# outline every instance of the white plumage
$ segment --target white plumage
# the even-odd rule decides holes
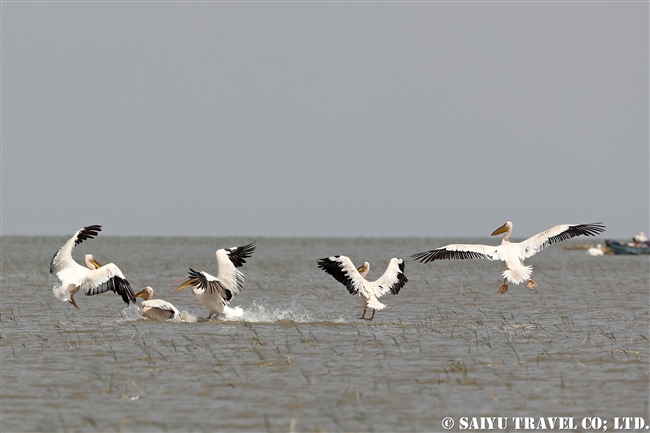
[[[359,294],[362,298],[364,302],[364,310],[361,319],[365,319],[365,314],[368,307],[373,309],[372,317],[367,320],[373,320],[375,311],[385,308],[385,305],[379,302],[378,298],[389,292],[395,295],[399,293],[400,289],[409,281],[404,273],[404,261],[399,258],[392,258],[384,274],[377,280],[373,282],[369,282],[365,278],[369,271],[370,265],[366,262],[358,268],[355,267],[350,259],[346,256],[337,255],[318,260],[318,266],[333,277],[338,281],[347,287],[348,291],[353,295]]]
[[[604,255],[604,250],[603,252],[601,244],[597,244],[596,247],[592,247],[587,249],[587,255],[594,256],[600,256]]]
[[[255,242],[243,246],[217,250],[215,254],[218,268],[217,278],[203,271],[196,271],[190,267],[189,278],[174,291],[179,291],[186,287],[192,286],[192,291],[197,298],[209,311],[208,320],[215,314],[238,317],[243,315],[243,311],[240,307],[232,308],[228,306],[230,300],[244,288],[245,280],[244,274],[237,269],[247,263],[245,259],[250,258],[255,250]]]
[[[504,282],[497,292],[503,294],[509,289],[506,281],[515,284],[519,284],[525,281],[530,289],[535,289],[536,283],[530,278],[532,271],[532,266],[524,266],[524,259],[530,257],[550,245],[579,235],[594,236],[605,231],[605,227],[602,223],[586,224],[567,224],[559,225],[538,234],[522,242],[512,243],[508,240],[512,232],[513,224],[509,221],[493,232],[491,236],[506,233],[500,246],[492,246],[476,244],[452,244],[428,251],[411,255],[414,259],[427,263],[434,260],[449,259],[483,259],[504,261],[505,268],[503,272]]]
[[[86,267],[79,265],[72,257],[73,248],[87,239],[93,239],[102,228],[98,225],[91,225],[78,230],[54,255],[50,265],[50,272],[60,280],[60,285],[53,287],[53,294],[60,300],[69,302],[79,309],[74,299],[74,295],[81,290],[84,294],[89,296],[110,291],[120,295],[127,305],[132,301],[133,293],[130,285],[118,267],[112,263],[102,266],[93,259],[92,255],[86,255],[85,259]]]
[[[146,317],[152,320],[161,321],[179,318],[181,313],[174,307],[174,305],[166,301],[159,299],[153,299],[154,290],[149,285],[143,290],[134,295],[134,302],[136,297],[144,298],[141,304],[142,308],[142,316]]]

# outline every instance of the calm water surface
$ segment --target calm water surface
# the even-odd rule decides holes
[[[54,298],[51,289],[56,279],[49,274],[49,262],[66,237],[6,237],[2,239],[1,344],[1,431],[95,432],[216,431],[348,431],[415,432],[440,431],[443,417],[480,416],[574,416],[577,422],[587,415],[612,421],[612,417],[639,416],[648,421],[649,381],[649,257],[587,256],[583,250],[565,250],[571,242],[552,246],[526,262],[533,265],[537,290],[511,285],[508,293],[499,296],[501,263],[477,260],[440,262],[424,265],[410,260],[409,255],[461,239],[258,239],[258,249],[243,269],[247,279],[246,288],[232,303],[246,311],[241,321],[204,320],[208,312],[188,290],[173,294],[169,283],[186,275],[189,266],[216,274],[215,249],[250,243],[250,238],[125,238],[100,236],[77,247],[73,255],[81,262],[84,253],[92,252],[101,263],[117,263],[136,291],[150,284],[160,296],[184,312],[183,321],[159,323],[139,318],[138,310],[111,293],[90,297],[77,295],[79,310]],[[373,322],[360,321],[361,301],[316,266],[316,259],[336,254],[348,255],[356,263],[371,262],[370,280],[380,277],[392,256],[405,258],[409,282],[398,295],[381,298],[388,308],[377,313]],[[466,242],[497,243],[497,239],[462,239]]]

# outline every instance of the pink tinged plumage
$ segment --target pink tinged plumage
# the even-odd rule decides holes
[[[364,311],[361,318],[365,319],[366,308],[373,308],[373,314],[369,320],[373,319],[376,310],[384,309],[385,305],[379,302],[378,298],[389,292],[396,295],[400,290],[408,281],[407,277],[404,274],[404,260],[397,258],[392,258],[385,272],[378,280],[372,282],[366,281],[365,276],[369,273],[370,266],[367,261],[357,269],[349,258],[350,257],[338,255],[318,260],[318,266],[333,277],[347,288],[351,295],[359,294],[362,298],[364,302]]]
[[[102,266],[95,262],[92,256],[86,258],[86,267],[79,265],[72,257],[73,248],[87,239],[93,239],[102,230],[100,225],[91,225],[78,230],[54,255],[50,264],[50,272],[59,279],[60,285],[53,287],[53,294],[60,300],[69,302],[78,308],[73,296],[80,290],[86,295],[90,296],[109,291],[119,294],[127,305],[131,302],[133,295],[130,285],[118,267],[112,263]]]
[[[509,221],[493,232],[492,235],[505,234],[500,246],[493,246],[474,244],[452,244],[424,252],[412,255],[413,259],[426,263],[436,260],[449,259],[482,259],[503,261],[505,269],[502,273],[504,281],[498,292],[504,294],[508,289],[506,281],[515,284],[526,282],[528,287],[532,289],[536,287],[536,283],[531,279],[532,267],[524,265],[524,259],[528,258],[550,245],[577,236],[595,236],[605,231],[605,227],[602,223],[584,224],[563,224],[544,231],[522,242],[517,243],[509,241],[513,226]]]
[[[239,307],[233,308],[229,307],[229,301],[243,290],[245,283],[245,278],[243,273],[237,269],[246,263],[246,259],[250,258],[255,250],[255,242],[243,246],[217,250],[215,254],[218,268],[217,277],[203,271],[197,271],[191,268],[187,279],[175,291],[191,286],[195,296],[209,311],[208,320],[214,315],[221,314],[227,316],[238,317],[243,315],[243,310]]]

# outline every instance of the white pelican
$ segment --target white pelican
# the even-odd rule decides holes
[[[246,263],[245,259],[250,258],[255,250],[255,242],[243,246],[216,250],[216,257],[218,269],[217,278],[203,271],[196,271],[190,268],[189,277],[175,291],[179,291],[186,287],[192,286],[192,291],[197,298],[209,311],[208,319],[217,314],[222,314],[226,316],[243,316],[243,311],[240,307],[230,308],[228,305],[233,296],[239,294],[244,287],[245,281],[244,273],[236,269]]]
[[[154,290],[149,285],[146,288],[134,295],[133,300],[137,297],[141,297],[143,300],[141,304],[142,308],[142,315],[152,320],[163,321],[173,319],[180,317],[180,312],[169,302],[159,299],[153,299]]]
[[[61,285],[53,287],[53,293],[58,299],[69,302],[77,308],[79,308],[73,297],[81,289],[84,294],[89,296],[111,291],[120,295],[127,305],[132,301],[133,292],[128,282],[118,267],[112,263],[102,266],[90,255],[86,255],[86,268],[78,264],[72,257],[73,248],[87,239],[93,239],[102,228],[98,225],[91,225],[78,230],[73,237],[66,242],[53,257],[50,266],[50,272],[59,278]]]
[[[524,259],[532,256],[549,245],[580,235],[591,236],[604,232],[605,227],[602,223],[584,224],[571,224],[559,225],[538,234],[522,242],[512,243],[508,240],[512,232],[513,224],[509,221],[493,232],[491,236],[506,233],[500,246],[461,244],[452,244],[428,251],[411,255],[414,259],[426,263],[434,260],[449,259],[483,259],[504,261],[505,269],[502,274],[505,280],[497,292],[503,294],[509,289],[506,281],[515,284],[519,284],[526,280],[528,288],[533,289],[538,285],[530,278],[532,271],[532,266],[524,266]]]
[[[337,255],[318,260],[318,267],[335,278],[338,281],[347,287],[348,291],[353,295],[359,294],[362,298],[364,302],[364,310],[360,319],[373,320],[376,311],[385,308],[385,305],[378,301],[379,298],[390,291],[394,295],[398,294],[400,290],[408,281],[404,273],[404,261],[399,258],[392,258],[384,274],[377,280],[373,282],[369,282],[365,278],[369,271],[370,265],[366,262],[358,268],[355,267],[350,259],[346,256]],[[373,312],[370,319],[365,318],[366,311],[368,307],[372,308]]]
[[[592,247],[587,250],[587,255],[594,256],[602,256],[604,253],[601,247],[601,244],[597,244],[596,247]]]

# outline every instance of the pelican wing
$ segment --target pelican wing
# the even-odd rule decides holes
[[[86,295],[90,296],[111,291],[121,296],[124,301],[127,305],[131,302],[135,303],[134,294],[128,282],[118,267],[112,263],[93,270],[89,270],[79,285],[81,289]],[[82,270],[84,268],[78,265]]]
[[[169,311],[173,313],[172,318],[177,318],[181,313],[170,303],[161,299],[154,299],[152,300],[144,301],[140,304],[144,307],[156,308],[159,309]]]
[[[520,243],[522,259],[527,258],[532,256],[541,250],[551,245],[580,235],[589,236],[595,236],[605,231],[605,226],[601,223],[592,223],[592,224],[558,225],[552,228],[538,234]]]
[[[98,225],[90,225],[79,230],[56,252],[52,259],[50,266],[50,273],[58,276],[58,272],[64,267],[69,266],[70,262],[74,262],[71,255],[73,248],[87,239],[92,239],[97,236],[102,226]]]
[[[208,291],[213,294],[219,294],[220,296],[228,301],[233,297],[233,293],[219,278],[215,277],[208,273],[203,271],[196,271],[190,268],[189,277],[193,286],[204,291]]]
[[[347,256],[338,255],[318,260],[318,267],[335,278],[338,281],[345,286],[352,295],[358,294],[360,290],[365,291],[364,284],[364,280],[361,276],[352,262]]]
[[[398,294],[400,290],[408,281],[408,280],[404,273],[405,264],[403,259],[398,258],[392,258],[389,263],[388,267],[383,275],[373,283],[372,282],[374,293],[377,298],[382,296],[390,291],[394,295]]]
[[[242,246],[230,248],[224,250],[227,256],[235,267],[242,267],[245,262],[246,264],[246,259],[251,257],[255,250],[256,247],[255,242]]]
[[[216,254],[218,269],[217,277],[230,292],[234,295],[239,294],[244,287],[245,283],[245,278],[243,273],[237,269],[247,262],[245,259],[250,258],[255,250],[255,242],[243,246],[217,250]]]
[[[478,244],[451,244],[439,248],[424,252],[414,254],[410,257],[423,263],[427,263],[435,260],[452,259],[477,259],[498,260],[498,247]]]

